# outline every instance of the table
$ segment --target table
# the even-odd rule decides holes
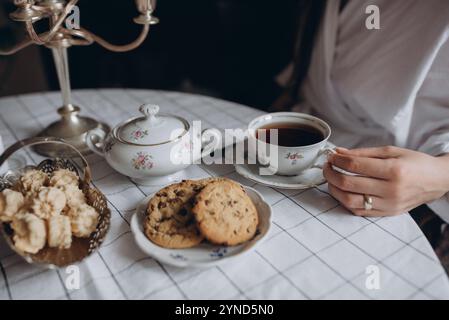
[[[185,178],[200,178],[219,175],[228,177],[255,188],[262,193],[273,208],[273,225],[267,240],[253,253],[239,260],[208,269],[179,269],[164,265],[142,253],[135,244],[129,226],[130,219],[138,202],[157,189],[135,185],[126,177],[116,173],[100,156],[90,155],[88,159],[93,171],[93,183],[106,194],[112,214],[111,229],[101,249],[78,266],[80,278],[79,290],[65,286],[73,270],[44,270],[29,265],[8,249],[2,240],[0,247],[0,299],[266,299],[449,299],[449,281],[440,263],[423,234],[408,214],[392,218],[370,219],[352,216],[329,195],[326,185],[304,191],[294,190],[278,190],[255,184],[238,176],[232,165],[191,166],[184,172]],[[204,127],[232,128],[241,127],[263,112],[244,106],[207,97],[173,92],[119,89],[74,91],[74,102],[82,107],[83,113],[106,122],[112,126],[138,113],[137,107],[144,102],[159,104],[165,112],[175,113],[191,121],[201,119]],[[59,92],[0,98],[0,134],[6,147],[18,140],[34,135],[57,118],[55,110],[60,103]],[[39,157],[31,152],[20,154],[27,161],[39,161]]]

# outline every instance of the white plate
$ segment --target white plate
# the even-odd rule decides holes
[[[131,220],[131,229],[138,247],[147,254],[162,263],[178,267],[193,267],[200,268],[213,266],[242,256],[254,250],[262,241],[267,235],[271,225],[271,207],[263,198],[261,194],[252,188],[244,186],[248,195],[252,200],[256,207],[259,215],[259,223],[257,235],[251,240],[243,244],[234,247],[218,246],[207,243],[203,243],[193,248],[183,249],[169,249],[158,246],[149,240],[144,234],[143,225],[146,210],[148,202],[154,194],[147,197],[139,204]]]
[[[255,164],[236,164],[235,167],[237,173],[250,180],[263,185],[276,188],[289,189],[306,189],[323,184],[326,182],[321,169],[314,168],[306,170],[299,175],[295,176],[289,176],[271,175],[263,176],[259,175],[259,165]],[[324,164],[327,160],[326,155],[322,155],[318,160],[317,164]],[[329,148],[335,148],[334,144],[328,141],[327,146]]]

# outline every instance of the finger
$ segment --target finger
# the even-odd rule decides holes
[[[339,201],[342,205],[348,209],[353,210],[360,210],[364,209],[364,196],[361,194],[352,193],[344,191],[335,186],[329,184],[328,187],[331,194],[335,199]],[[370,196],[373,200],[373,210],[384,210],[384,202],[381,198],[374,196]]]
[[[397,147],[391,146],[385,146],[383,147],[354,149],[350,150],[343,148],[336,148],[336,152],[345,155],[349,155],[363,157],[367,157],[383,159],[399,157],[402,153],[402,149]]]
[[[344,191],[361,194],[368,194],[382,197],[386,191],[388,186],[387,181],[374,178],[365,177],[359,176],[351,176],[340,173],[331,168],[330,164],[326,163],[324,167],[323,174],[327,181],[331,184],[335,186]]]
[[[351,155],[333,154],[328,157],[328,161],[335,166],[352,173],[360,174],[360,175],[382,179],[387,179],[391,177],[390,164],[387,159],[381,159],[361,157],[356,157]]]

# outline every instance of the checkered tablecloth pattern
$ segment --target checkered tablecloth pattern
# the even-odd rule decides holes
[[[45,270],[29,265],[7,248],[4,241],[0,241],[0,299],[219,299],[388,299],[392,298],[449,299],[449,284],[447,276],[427,240],[409,215],[390,218],[369,219],[352,216],[329,195],[326,185],[304,191],[275,189],[255,184],[240,177],[231,165],[191,166],[185,172],[185,178],[199,178],[211,176],[226,176],[253,187],[262,193],[273,208],[273,225],[267,240],[254,252],[238,260],[208,269],[179,269],[164,265],[142,253],[134,243],[129,224],[137,203],[157,189],[135,185],[130,179],[117,173],[99,156],[93,155],[88,157],[94,176],[94,184],[106,194],[112,214],[111,229],[101,249],[79,265],[81,280],[79,290],[68,289],[65,284],[69,275],[65,269]],[[262,112],[247,107],[206,97],[169,92],[141,90],[107,89],[74,91],[74,102],[82,107],[83,113],[104,121],[112,126],[138,113],[137,107],[144,102],[159,104],[164,112],[175,113],[191,121],[201,120],[204,127],[228,128],[243,127]],[[0,99],[0,134],[6,147],[18,140],[34,135],[58,117],[54,110],[60,103],[59,93],[42,93]],[[41,158],[29,150],[17,154],[10,166],[24,162],[37,163]],[[379,270],[380,288],[375,290],[368,286],[373,269]]]

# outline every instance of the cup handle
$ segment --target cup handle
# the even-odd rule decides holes
[[[336,153],[335,148],[326,147],[319,151],[319,152],[315,160],[316,163],[317,162],[321,156],[325,155],[334,154]],[[314,168],[323,170],[323,165],[321,164],[317,164],[315,163],[315,164],[310,167],[310,168]]]
[[[87,132],[86,137],[86,144],[90,150],[99,155],[103,157],[104,155],[103,147],[104,145],[104,141],[106,137],[106,133],[103,129],[99,128],[97,128]]]
[[[211,153],[220,148],[222,141],[222,137],[221,132],[217,129],[206,129],[201,132],[201,158],[206,157],[204,156],[209,156]]]

